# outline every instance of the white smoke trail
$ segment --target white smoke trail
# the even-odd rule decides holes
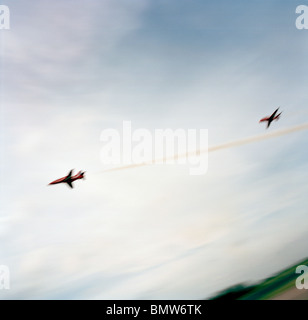
[[[131,164],[124,166],[108,169],[101,172],[109,172],[123,170],[140,167],[161,163],[165,162],[169,160],[173,160],[184,157],[195,156],[202,153],[208,152],[208,153],[220,150],[239,146],[259,141],[281,136],[291,133],[308,129],[308,123],[303,124],[284,129],[272,132],[250,137],[221,144],[210,147],[207,149],[196,150],[196,151],[178,155],[175,155],[171,157],[166,157],[162,159],[153,160],[153,161],[136,164]]]

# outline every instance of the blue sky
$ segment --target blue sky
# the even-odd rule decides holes
[[[202,176],[190,176],[185,166],[153,166],[102,174],[100,133],[107,128],[121,128],[123,120],[132,121],[133,128],[209,129],[209,146],[264,133],[265,127],[257,121],[280,105],[283,112],[281,120],[272,124],[270,131],[308,122],[307,99],[307,31],[295,28],[295,8],[306,1],[233,1],[162,1],[140,0],[96,1],[30,1],[6,2],[11,12],[11,30],[1,30],[1,154],[1,164],[0,263],[9,266],[11,273],[11,290],[0,291],[0,298],[35,299],[194,299],[205,298],[232,284],[266,277],[306,256],[308,247],[306,236],[308,227],[307,204],[307,132],[300,132],[210,154],[208,173]],[[46,187],[47,183],[66,174],[72,168],[87,170],[87,181],[77,181],[73,191],[62,185]]]

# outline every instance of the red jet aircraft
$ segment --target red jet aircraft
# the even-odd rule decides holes
[[[276,113],[278,112],[279,108],[277,108],[273,113],[271,116],[266,117],[262,118],[259,122],[261,123],[262,122],[267,121],[267,127],[268,129],[270,125],[273,120],[276,120],[276,122],[279,118],[282,112],[280,112],[277,116]]]
[[[50,185],[62,183],[67,183],[72,189],[73,187],[72,182],[79,179],[83,179],[85,178],[84,176],[85,172],[80,171],[79,173],[74,176],[72,176],[73,170],[71,170],[67,176],[56,180],[48,184]]]

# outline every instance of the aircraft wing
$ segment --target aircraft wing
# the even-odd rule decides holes
[[[71,178],[73,172],[73,168],[69,173],[67,177],[65,178]]]
[[[278,107],[271,116],[270,118],[274,119],[272,118],[274,118],[276,114],[279,109]]]
[[[69,188],[73,188],[72,182],[70,181],[66,181],[66,183],[71,187]]]

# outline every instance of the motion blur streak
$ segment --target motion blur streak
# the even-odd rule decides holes
[[[154,161],[142,163],[113,168],[102,171],[104,172],[109,172],[122,170],[151,165],[155,164],[162,163],[168,160],[181,158],[185,157],[196,156],[199,154],[207,152],[211,152],[224,149],[230,148],[247,144],[268,139],[285,135],[291,133],[308,129],[308,123],[303,124],[284,129],[272,132],[250,137],[247,138],[229,142],[210,147],[208,149],[196,150],[196,151],[170,157],[166,157],[162,159],[152,160]]]

